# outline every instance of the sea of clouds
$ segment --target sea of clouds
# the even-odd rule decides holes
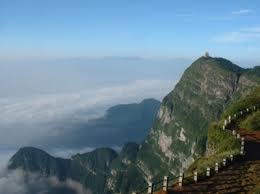
[[[172,65],[172,61],[162,62],[155,62],[136,59],[104,59],[96,61],[90,60],[77,61],[48,62],[44,61],[40,63],[34,61],[30,63],[18,61],[17,64],[0,61],[0,143],[0,194],[32,194],[50,194],[48,190],[51,187],[55,189],[60,188],[66,188],[77,194],[90,194],[88,190],[82,188],[80,184],[68,179],[64,184],[53,177],[47,179],[41,177],[36,174],[27,174],[27,179],[23,172],[19,170],[9,172],[6,167],[11,156],[21,147],[26,146],[35,146],[43,149],[52,155],[58,157],[69,158],[76,153],[83,153],[91,151],[96,147],[89,146],[87,141],[79,147],[69,147],[65,145],[50,145],[49,147],[41,144],[49,139],[54,139],[65,138],[64,130],[74,130],[77,125],[104,116],[107,109],[117,104],[139,103],[146,98],[154,98],[160,100],[170,91],[172,90],[182,71],[182,67]],[[120,150],[120,147],[114,147],[115,150]],[[33,185],[38,185],[37,189]]]
[[[141,102],[143,99],[153,97],[160,99],[172,88],[173,82],[166,80],[137,80],[127,84],[108,87],[75,93],[53,94],[27,97],[5,98],[0,98],[0,161],[0,194],[54,194],[53,191],[59,189],[67,189],[68,193],[83,194],[88,194],[91,192],[85,189],[77,182],[70,180],[63,182],[58,181],[55,177],[43,178],[36,174],[24,174],[22,170],[8,171],[6,167],[11,156],[22,146],[31,146],[42,147],[36,144],[37,140],[42,141],[51,137],[62,137],[64,128],[57,127],[68,123],[86,122],[91,119],[102,117],[105,113],[106,109],[119,103],[126,103]],[[74,153],[83,153],[91,151],[96,148],[83,145],[79,148],[62,147],[58,146],[45,148],[49,153],[54,156],[66,158],[70,158]],[[114,147],[115,150],[120,150],[120,147]]]
[[[0,177],[0,193],[3,194],[91,194],[90,190],[85,188],[81,184],[70,179],[67,180],[63,182],[59,181],[56,177],[43,177],[37,174],[30,173],[20,170],[8,171],[6,170]]]
[[[168,80],[137,80],[127,84],[108,87],[86,91],[81,91],[76,93],[54,94],[27,97],[13,98],[0,98],[0,141],[2,145],[16,146],[27,145],[31,145],[32,142],[37,142],[37,138],[43,140],[53,136],[58,137],[63,135],[63,127],[68,123],[86,122],[91,119],[101,117],[105,114],[105,110],[110,107],[117,104],[139,102],[146,98],[155,97],[153,98],[161,99],[164,95],[168,93],[173,86],[172,82]]]

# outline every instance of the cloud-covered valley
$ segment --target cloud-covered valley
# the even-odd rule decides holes
[[[0,135],[0,141],[2,145],[16,146],[36,144],[39,140],[43,141],[52,137],[62,137],[64,130],[73,130],[73,128],[77,126],[77,123],[83,123],[95,118],[101,117],[105,114],[105,110],[110,107],[117,104],[139,102],[146,98],[152,97],[160,99],[173,87],[173,82],[166,80],[137,80],[124,85],[120,85],[102,88],[94,90],[82,91],[75,93],[56,94],[14,98],[0,98],[0,133],[4,135]]]
[[[54,156],[68,158],[76,153],[83,153],[91,151],[97,147],[108,145],[116,150],[120,150],[120,146],[116,145],[110,145],[111,141],[107,139],[108,133],[103,133],[105,129],[101,128],[97,130],[90,127],[85,128],[87,123],[96,119],[103,118],[106,114],[106,110],[111,107],[118,104],[139,103],[146,98],[154,98],[160,100],[174,87],[174,80],[178,79],[182,68],[175,68],[169,60],[164,66],[156,65],[161,63],[140,60],[110,59],[104,60],[77,61],[55,62],[23,62],[19,61],[15,64],[0,61],[0,165],[0,193],[17,194],[51,194],[64,193],[62,189],[66,189],[71,194],[90,194],[87,190],[82,188],[81,185],[70,180],[63,184],[53,177],[47,179],[34,174],[27,174],[26,177],[22,171],[7,172],[6,168],[7,164],[12,155],[21,147],[26,146],[33,146],[41,148],[47,151]],[[118,131],[114,131],[110,137],[111,140]],[[122,133],[121,137],[131,135]],[[98,138],[100,142],[96,142]]]
[[[25,172],[21,170],[17,170],[11,171],[4,170],[0,176],[0,193],[3,194],[91,194],[91,191],[85,188],[79,183],[69,179],[63,182],[59,181],[56,177],[43,177],[37,174]]]

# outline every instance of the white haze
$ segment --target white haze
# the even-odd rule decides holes
[[[76,153],[83,154],[89,152],[90,152],[96,149],[96,147],[89,147],[73,148],[59,148],[55,147],[57,148],[53,148],[46,150],[49,154],[55,157],[59,157],[68,159],[72,158],[70,157],[76,154]],[[110,147],[114,150],[118,152],[120,152],[121,148],[122,147],[116,146],[114,147]]]
[[[59,189],[62,188],[68,188],[76,194],[91,194],[91,191],[85,188],[79,183],[69,179],[63,182],[59,181],[56,177],[50,177],[46,178],[39,175],[38,174],[28,173],[25,174],[23,171],[18,169],[18,170],[11,171],[5,170],[4,174],[0,175],[0,193],[3,194],[43,194],[51,188]],[[52,192],[51,192],[51,194],[56,194]],[[48,194],[50,193],[49,191]]]
[[[64,128],[68,127],[72,123],[76,125],[78,122],[83,123],[91,119],[103,116],[106,109],[114,105],[139,102],[146,98],[154,98],[160,100],[172,89],[182,73],[185,67],[190,63],[190,59],[145,59],[137,57],[106,57],[108,58],[90,59],[85,58],[49,59],[20,59],[0,60],[0,145],[21,147],[29,145],[38,146],[36,142],[43,142],[50,137],[62,137]],[[82,145],[83,148],[89,145]]]
[[[12,146],[18,146],[29,145],[32,141],[37,142],[37,138],[43,139],[52,136],[57,136],[62,135],[62,130],[56,127],[68,121],[85,121],[102,116],[107,108],[120,103],[128,103],[139,102],[146,98],[154,97],[155,98],[160,99],[173,88],[173,82],[168,80],[137,80],[130,83],[123,85],[100,88],[95,90],[81,91],[77,93],[58,94],[27,97],[15,98],[0,98],[0,134],[5,134],[0,136],[0,140],[1,144]]]

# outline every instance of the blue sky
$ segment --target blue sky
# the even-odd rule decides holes
[[[233,0],[205,1],[184,0],[180,1],[168,0],[71,0],[0,0],[0,59],[33,58],[95,57],[97,58],[111,56],[116,57],[135,56],[149,58],[194,58],[202,54],[205,50],[209,50],[213,55],[235,59],[260,61],[258,54],[260,50],[260,1]]]

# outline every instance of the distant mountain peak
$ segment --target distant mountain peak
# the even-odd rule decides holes
[[[218,70],[224,70],[228,71],[233,72],[239,75],[244,72],[246,71],[246,70],[227,59],[219,57],[215,57],[207,56],[209,57],[203,56],[194,61],[188,69],[194,69],[198,68],[201,70],[205,69],[207,67],[208,70],[214,70],[211,72]],[[203,73],[203,71],[200,72]],[[213,68],[215,69],[212,69]]]
[[[11,159],[10,158],[10,168],[12,168],[11,166],[13,163],[11,162],[16,162],[17,160],[21,158],[25,159],[27,157],[31,157],[29,158],[34,157],[32,158],[37,157],[42,157],[40,158],[47,157],[51,157],[48,153],[40,149],[33,147],[22,147],[22,149],[21,147]]]

